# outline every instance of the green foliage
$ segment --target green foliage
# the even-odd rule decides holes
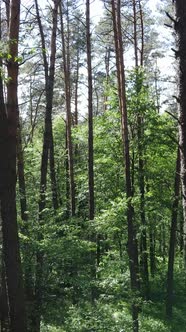
[[[184,288],[183,275],[178,267],[175,269],[176,291],[179,295],[175,301],[175,320],[170,324],[166,323],[164,311],[165,287],[169,236],[176,154],[176,145],[173,139],[176,135],[176,122],[166,114],[158,114],[155,107],[151,92],[146,83],[147,79],[143,71],[132,71],[127,77],[127,94],[131,156],[131,172],[133,176],[134,195],[131,201],[135,212],[134,219],[139,243],[144,226],[147,232],[148,258],[150,253],[150,233],[153,237],[155,251],[155,275],[150,276],[151,297],[149,301],[144,300],[143,294],[133,294],[130,290],[130,277],[127,247],[127,203],[125,191],[126,187],[125,179],[120,114],[118,110],[118,97],[116,91],[114,79],[107,87],[108,98],[107,103],[108,111],[94,117],[94,161],[95,183],[95,203],[96,211],[94,221],[88,221],[88,172],[87,168],[88,152],[88,130],[86,121],[80,122],[78,126],[72,129],[72,134],[74,150],[74,161],[76,192],[76,214],[75,218],[70,218],[68,212],[68,199],[67,190],[68,184],[66,164],[67,157],[65,120],[60,116],[56,116],[53,124],[58,191],[60,199],[60,208],[54,212],[52,208],[52,193],[48,173],[48,185],[46,193],[46,206],[42,213],[42,222],[38,223],[38,205],[40,178],[40,165],[43,131],[41,122],[36,127],[33,141],[28,143],[24,150],[25,158],[25,173],[27,188],[28,212],[29,219],[25,227],[19,215],[20,235],[24,271],[31,269],[30,285],[34,285],[34,277],[36,268],[35,253],[39,251],[43,254],[44,265],[43,272],[44,280],[42,316],[42,332],[93,332],[132,331],[131,310],[131,304],[134,299],[141,309],[139,321],[141,332],[171,332],[174,326],[178,325],[177,331],[183,332],[185,320],[180,318],[185,309],[184,299],[180,295]],[[142,147],[144,166],[146,225],[141,226],[141,194],[139,188],[139,146]],[[139,142],[137,122],[139,118],[143,119],[141,128],[142,134]],[[96,291],[96,299],[93,305],[91,296],[93,286]],[[96,267],[92,278],[92,272],[93,262]],[[39,240],[38,234],[43,234]],[[18,192],[17,199],[21,198]],[[176,264],[180,263],[180,257]]]

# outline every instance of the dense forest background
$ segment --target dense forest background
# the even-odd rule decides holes
[[[167,0],[161,1],[156,12],[151,12],[151,2],[146,0],[105,0],[94,10],[89,0],[83,1],[58,0],[48,1],[29,1],[7,0],[0,3],[0,227],[0,330],[6,332],[152,332],[186,331],[186,272],[186,223],[184,181],[180,182],[180,174],[184,172],[183,152],[186,147],[179,112],[182,89],[179,96],[179,60],[186,51],[178,25],[182,12],[186,14],[186,5],[176,0],[176,5]]]

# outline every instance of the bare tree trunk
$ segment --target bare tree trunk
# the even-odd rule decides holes
[[[177,35],[177,39],[178,47],[177,57],[179,61],[179,89],[180,87],[179,94],[179,140],[180,152],[181,174],[182,194],[182,198],[184,221],[184,234],[186,234],[186,59],[186,2],[183,0],[175,0],[176,10],[176,22],[175,27]],[[186,267],[186,235],[184,235],[184,261]]]
[[[63,16],[63,12],[62,8],[63,4],[61,3],[60,8],[60,12],[61,34],[62,40],[63,62],[63,66],[65,82],[65,91],[66,111],[67,141],[68,159],[69,181],[70,197],[71,215],[75,217],[76,208],[75,191],[74,170],[73,150],[72,141],[71,128],[72,126],[71,121],[72,123],[71,114],[71,95],[70,78],[70,74],[69,41],[69,31],[67,31],[68,35],[67,38],[67,42],[66,44],[65,38],[64,27]],[[66,20],[69,20],[68,16]],[[69,22],[66,23],[69,24]]]
[[[21,130],[20,119],[17,132],[17,167],[19,187],[21,213],[21,217],[24,223],[21,229],[23,234],[27,236],[29,235],[28,222],[28,214],[26,190],[25,178],[24,165],[24,159],[22,143]],[[32,320],[33,308],[33,295],[34,291],[32,271],[32,260],[31,255],[32,257],[32,251],[30,247],[29,243],[24,243],[23,248],[23,257],[24,277],[25,299],[26,305],[27,321],[28,329],[29,331],[30,321]]]
[[[28,218],[28,214],[26,213],[27,209],[26,189],[24,170],[24,161],[22,143],[21,130],[21,126],[20,121],[19,121],[17,133],[17,167],[18,173],[19,187],[20,201],[21,213],[21,217],[23,221],[27,222]]]
[[[130,161],[129,146],[128,123],[127,108],[126,104],[125,81],[124,61],[123,52],[123,46],[121,26],[121,7],[120,0],[115,1],[111,0],[114,35],[116,55],[116,61],[118,81],[118,87],[121,117],[122,132],[125,169],[126,190],[127,204],[127,212],[128,234],[128,248],[129,262],[131,285],[131,290],[135,293],[139,290],[138,271],[138,250],[137,245],[136,234],[133,220],[134,212],[131,200],[132,200],[131,176],[130,171]],[[136,332],[139,330],[138,317],[138,306],[133,300],[132,309],[133,327],[133,331]]]
[[[168,268],[167,281],[167,288],[166,309],[166,313],[168,318],[172,318],[173,297],[173,283],[174,263],[175,252],[176,238],[177,221],[178,213],[179,197],[180,181],[180,157],[179,148],[178,151],[176,165],[175,179],[174,188],[174,199],[172,208],[171,227],[170,237],[169,250]]]
[[[48,64],[46,53],[45,41],[43,29],[40,16],[37,0],[35,0],[37,18],[40,32],[42,48],[45,76],[45,85],[46,101],[45,124],[43,142],[43,146],[41,168],[40,195],[40,201],[45,202],[45,196],[47,180],[46,181],[47,176],[48,160],[50,155],[50,167],[51,183],[53,199],[53,205],[55,211],[58,208],[57,191],[55,171],[54,152],[53,140],[52,121],[53,94],[54,83],[55,67],[56,43],[57,18],[58,0],[54,0],[53,19],[52,27],[50,64]],[[42,208],[42,203],[40,202],[40,208]],[[43,211],[39,209],[40,212]]]
[[[88,77],[88,165],[89,193],[89,219],[92,220],[94,219],[95,208],[94,203],[94,171],[93,166],[94,162],[93,157],[93,107],[93,97],[92,76],[92,71],[91,50],[91,42],[90,21],[90,1],[86,0],[86,33],[87,55]]]
[[[110,70],[110,53],[111,55],[110,47],[107,48],[106,46],[105,57],[105,68],[106,78],[106,82],[107,86],[109,84]],[[106,112],[108,108],[107,106],[108,98],[107,94],[105,92],[104,97],[104,112]]]
[[[94,154],[93,141],[94,137],[93,132],[93,93],[92,70],[92,62],[91,43],[90,20],[90,1],[86,0],[86,40],[87,62],[88,86],[88,179],[89,201],[89,220],[94,220],[95,211],[94,188]],[[91,264],[91,275],[93,283],[91,289],[91,297],[93,304],[97,296],[97,290],[94,284],[96,277],[96,258],[99,264],[99,259],[96,253],[92,252],[90,256]],[[91,233],[91,241],[96,242],[98,253],[99,251],[99,236],[97,239],[95,233]]]
[[[140,35],[141,43],[141,50],[139,46],[139,41],[137,27],[138,20],[137,11],[137,1],[133,0],[133,18],[134,22],[133,26],[134,44],[135,65],[136,73],[135,71],[136,79],[135,85],[137,98],[137,103],[136,107],[137,111],[137,121],[138,159],[138,181],[139,185],[140,197],[140,214],[142,230],[141,232],[140,247],[141,255],[140,260],[140,264],[142,281],[143,293],[145,295],[145,299],[149,297],[149,282],[148,265],[147,242],[146,220],[145,205],[145,181],[144,158],[144,152],[143,141],[144,131],[143,127],[144,117],[141,110],[138,105],[140,104],[140,100],[139,100],[143,82],[143,74],[140,70],[139,65],[139,57],[140,59],[140,65],[143,66],[143,42],[144,38],[143,33],[143,15],[140,0],[138,0],[138,4],[140,15],[140,23],[141,31]]]
[[[77,66],[76,70],[75,87],[75,109],[74,116],[75,120],[74,122],[76,127],[78,124],[78,95],[79,79],[79,74],[80,58],[80,54],[79,47],[78,47],[76,59],[76,66]]]
[[[3,239],[2,226],[3,220],[2,222],[1,212],[0,214],[0,331],[8,332],[10,324],[9,310],[8,301],[8,296],[6,280],[5,275],[5,270],[3,254]],[[1,206],[0,209],[1,211]]]
[[[8,298],[7,285],[5,275],[5,268],[3,250],[3,231],[2,233],[3,222],[1,212],[1,201],[0,204],[0,331],[3,331],[8,332],[10,325],[9,309],[8,302]],[[3,81],[1,76],[0,79],[0,124],[1,122],[0,129],[2,129],[3,128],[4,122],[6,119],[6,113],[4,97],[3,88]],[[0,136],[0,155],[1,153],[1,144],[3,144],[3,140],[2,142],[3,137]],[[0,16],[0,38],[1,40],[1,18]],[[2,60],[0,60],[0,66],[2,70]],[[0,14],[1,16],[1,7],[0,8]],[[1,158],[0,156],[0,160],[1,162]],[[0,5],[1,6],[1,2]]]
[[[151,221],[149,233],[149,244],[150,256],[149,254],[150,258],[150,272],[152,277],[154,277],[156,269],[155,251],[155,239],[154,228],[152,224],[152,221]]]
[[[5,271],[7,282],[8,299],[10,311],[10,328],[11,332],[26,331],[26,319],[23,286],[19,245],[17,220],[16,205],[16,141],[18,117],[17,92],[18,80],[18,62],[15,60],[18,55],[19,20],[20,16],[20,0],[12,0],[11,4],[10,13],[9,42],[9,53],[11,54],[11,58],[8,62],[7,66],[8,76],[12,78],[7,86],[7,113],[1,109],[0,126],[0,169],[0,189],[1,211],[1,216],[3,223],[3,248],[5,267]]]
[[[41,41],[45,76],[46,109],[45,114],[45,122],[41,166],[40,191],[39,204],[39,222],[42,222],[43,218],[43,211],[46,205],[46,197],[47,177],[48,161],[50,156],[50,173],[52,193],[54,211],[58,208],[57,189],[55,172],[54,159],[53,133],[52,130],[52,118],[53,96],[54,81],[55,67],[56,43],[57,17],[59,0],[53,0],[54,6],[52,17],[53,17],[52,21],[51,47],[50,58],[50,64],[48,64],[46,54],[45,41],[44,34],[39,11],[38,4],[37,0],[35,0],[36,12],[38,24],[40,32]],[[36,254],[36,271],[35,294],[34,313],[32,321],[31,331],[35,332],[39,332],[40,330],[41,317],[43,300],[42,301],[43,293],[43,256],[42,252],[38,250]],[[38,241],[42,240],[42,234],[40,231],[38,234]]]

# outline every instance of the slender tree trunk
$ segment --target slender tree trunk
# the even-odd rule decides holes
[[[19,186],[20,202],[21,213],[21,217],[24,223],[21,229],[23,234],[27,236],[29,235],[28,222],[28,216],[27,212],[28,210],[27,205],[26,186],[25,182],[24,163],[24,159],[22,143],[21,130],[21,126],[19,121],[17,133],[17,169]],[[34,291],[32,271],[32,251],[30,247],[29,243],[24,243],[23,248],[23,253],[24,281],[25,295],[26,307],[27,319],[28,331],[30,326],[30,321],[32,321],[33,307],[33,296]]]
[[[79,81],[79,77],[80,61],[80,54],[79,47],[78,47],[76,59],[76,66],[77,66],[76,70],[75,87],[75,109],[74,116],[75,120],[74,122],[76,127],[78,124],[78,93]]]
[[[179,61],[179,141],[180,151],[181,173],[182,194],[182,198],[184,221],[184,255],[185,267],[186,265],[186,207],[186,59],[186,2],[183,0],[175,0],[176,10],[176,17],[177,23],[176,21],[175,27],[177,35],[177,39],[178,47],[177,57]]]
[[[15,59],[18,55],[19,20],[20,16],[20,1],[16,0],[12,0],[10,11],[9,44],[9,52],[12,56],[7,65],[8,77],[12,77],[7,87],[7,112],[1,109],[0,128],[0,179],[1,216],[3,223],[3,248],[5,267],[5,271],[7,282],[8,299],[10,311],[10,328],[11,332],[26,331],[26,319],[23,286],[19,245],[17,220],[16,205],[16,141],[18,117],[17,92],[18,80],[18,64]]]
[[[5,332],[6,332],[9,330],[10,322],[9,311],[8,300],[7,283],[6,285],[5,270],[3,254],[3,247],[1,244],[0,249],[0,331]],[[4,243],[3,242],[2,223],[3,223],[1,215],[1,212],[0,214],[0,244]],[[1,206],[0,209],[1,211]]]
[[[136,0],[133,0],[133,33],[134,43],[134,47],[135,63],[135,67],[138,68],[138,47],[137,26],[137,19],[136,4]]]
[[[171,227],[170,237],[169,250],[168,266],[167,283],[167,288],[166,309],[166,313],[168,318],[172,318],[173,297],[173,284],[174,264],[175,251],[176,239],[177,221],[178,213],[179,199],[180,179],[180,153],[178,148],[178,151],[176,165],[175,179],[174,188],[174,199],[172,208]]]
[[[2,331],[6,332],[9,330],[10,322],[9,312],[8,299],[7,285],[5,275],[4,255],[3,254],[3,231],[2,233],[3,222],[1,212],[1,201],[0,204],[0,331]],[[4,97],[3,88],[3,81],[1,76],[0,79],[0,122],[1,124],[0,129],[2,129],[4,124],[4,122],[6,119],[6,113]],[[3,137],[0,136],[0,155],[1,153],[1,144],[3,144],[3,140],[2,142]],[[0,40],[1,38],[1,16],[0,18]],[[2,60],[0,60],[0,67],[2,70]],[[1,7],[0,8],[0,17],[1,15]],[[0,160],[1,162],[1,158],[0,156]],[[1,6],[1,2],[0,5]]]
[[[94,150],[93,141],[94,137],[93,132],[93,93],[92,70],[92,62],[91,43],[90,20],[90,1],[86,0],[86,40],[87,62],[88,86],[88,179],[89,201],[89,220],[94,220],[95,211],[94,188]],[[97,290],[94,284],[96,277],[96,260],[99,264],[99,259],[97,255],[99,252],[99,236],[97,237],[95,233],[92,232],[91,237],[91,241],[96,243],[96,248],[97,252],[92,252],[90,256],[91,264],[91,275],[93,283],[91,289],[91,297],[93,304],[97,296]]]
[[[47,177],[48,161],[50,156],[50,172],[52,192],[53,204],[54,211],[58,208],[57,189],[55,172],[54,159],[53,133],[52,130],[52,117],[53,95],[55,68],[56,42],[57,19],[57,15],[59,0],[53,0],[54,6],[52,17],[52,24],[51,45],[50,66],[48,63],[46,55],[46,51],[44,34],[39,11],[38,4],[37,0],[35,0],[36,12],[38,24],[40,32],[45,76],[46,109],[45,114],[45,122],[42,153],[41,168],[40,188],[39,207],[39,223],[43,222],[43,211],[46,205],[46,197]],[[36,332],[40,332],[41,315],[42,311],[43,297],[43,254],[39,249],[36,254],[36,271],[35,294],[34,313],[32,321],[31,331]],[[40,241],[43,237],[40,231],[38,234],[38,241]]]
[[[152,220],[150,224],[149,237],[149,241],[150,257],[150,272],[152,277],[154,277],[156,269],[155,251],[155,241],[154,228],[152,224]]]
[[[128,248],[129,262],[131,285],[131,290],[135,293],[139,290],[138,271],[138,251],[137,247],[136,234],[133,220],[134,212],[131,200],[132,200],[131,176],[130,171],[130,161],[129,146],[128,123],[125,87],[125,74],[124,67],[123,46],[121,26],[121,7],[120,0],[115,1],[111,0],[112,9],[112,13],[114,33],[116,56],[116,61],[118,81],[118,87],[121,116],[122,133],[124,154],[125,170],[126,189],[127,205],[127,212],[128,234]],[[133,300],[132,309],[133,327],[133,331],[136,332],[139,330],[138,319],[138,306]]]
[[[138,0],[139,11],[140,15],[140,19],[141,35],[141,41],[140,56],[140,64],[142,68],[144,61],[144,27],[143,12],[141,4],[141,0]]]
[[[94,219],[95,208],[94,203],[94,170],[93,166],[94,162],[93,157],[93,107],[93,97],[92,76],[92,70],[91,49],[91,42],[90,21],[90,1],[86,0],[86,34],[87,56],[88,78],[88,168],[89,190],[89,219],[92,220]]]
[[[108,86],[109,82],[110,66],[110,49],[109,47],[107,48],[106,46],[105,57],[105,65],[106,81],[106,86]],[[104,112],[106,112],[108,108],[107,106],[108,98],[107,93],[104,93]]]
[[[141,42],[141,50],[139,46],[139,41],[137,27],[137,23],[138,19],[137,14],[137,1],[133,0],[133,16],[134,22],[133,26],[134,44],[135,66],[136,71],[135,73],[136,77],[136,81],[135,88],[136,86],[137,103],[136,107],[137,111],[137,121],[138,159],[138,171],[140,198],[140,214],[142,230],[141,232],[140,247],[141,255],[140,260],[140,264],[142,281],[143,293],[146,299],[149,297],[149,282],[148,265],[147,242],[146,220],[145,205],[145,181],[144,158],[144,150],[143,141],[144,131],[143,127],[144,117],[142,111],[139,106],[140,102],[140,93],[142,88],[143,80],[143,74],[139,67],[139,58],[140,60],[140,65],[143,66],[143,38],[144,40],[143,31],[143,15],[140,0],[138,0],[138,4],[140,15],[140,20],[141,32],[140,36]]]
[[[17,133],[17,166],[19,185],[20,202],[21,212],[21,217],[23,221],[27,222],[28,218],[27,209],[26,188],[25,182],[24,167],[24,161],[22,144],[21,129],[20,121],[19,121]]]
[[[49,155],[50,157],[50,167],[51,183],[53,199],[53,204],[54,210],[58,208],[57,192],[56,177],[55,173],[54,150],[53,140],[52,123],[53,92],[54,84],[55,66],[56,44],[57,17],[57,12],[59,0],[54,0],[53,19],[52,26],[51,45],[50,66],[48,63],[46,55],[45,39],[39,11],[38,4],[37,0],[35,0],[36,12],[40,33],[42,48],[43,59],[45,75],[45,83],[46,103],[45,122],[43,142],[43,146],[41,168],[40,194],[40,200],[44,202],[45,200],[45,196],[47,180],[47,174]],[[40,208],[42,208],[42,203],[40,202]],[[39,209],[40,212],[43,211]]]
[[[184,246],[183,241],[184,225],[183,215],[183,211],[180,216],[179,231],[179,246],[181,255],[183,255],[183,250]]]
[[[46,112],[50,112],[52,114],[53,103],[54,87],[55,68],[56,52],[56,42],[57,24],[58,8],[60,1],[61,0],[54,0],[53,3],[54,3],[53,14],[52,30],[51,43],[51,48],[50,63],[49,70],[48,85],[48,89],[46,95],[47,99]],[[50,160],[50,174],[52,191],[53,205],[54,211],[55,211],[59,208],[57,190],[56,174],[55,169],[54,148],[53,136],[52,123],[52,119],[51,117],[50,140],[50,144],[49,146],[50,152],[49,156]]]
[[[68,160],[69,178],[70,200],[71,212],[71,216],[75,216],[76,205],[75,194],[74,168],[73,152],[72,139],[71,128],[72,126],[71,121],[72,123],[71,114],[71,97],[70,76],[70,64],[69,43],[69,32],[68,30],[67,42],[65,42],[64,24],[63,20],[64,16],[62,7],[63,5],[61,1],[60,10],[60,14],[61,32],[62,42],[63,62],[63,66],[65,82],[65,90],[66,112],[66,116],[67,136]],[[69,20],[68,15],[67,16],[67,20]],[[69,24],[69,22],[66,23]]]

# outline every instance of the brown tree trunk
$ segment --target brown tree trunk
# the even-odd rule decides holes
[[[72,141],[71,129],[72,125],[71,104],[71,97],[70,76],[70,64],[69,43],[69,27],[67,30],[67,42],[65,41],[64,24],[63,20],[64,18],[63,9],[63,5],[61,1],[60,8],[60,13],[61,33],[62,41],[63,63],[63,67],[65,83],[65,90],[66,112],[67,140],[68,162],[69,178],[70,200],[71,212],[71,216],[75,216],[76,208],[75,191],[74,170],[73,150]],[[67,21],[69,20],[68,13],[67,14]],[[69,25],[69,22],[67,22],[67,25]]]
[[[21,213],[21,217],[24,223],[21,229],[22,233],[26,236],[29,236],[28,221],[26,189],[25,179],[24,166],[24,159],[22,143],[21,130],[20,120],[19,122],[17,133],[17,169],[19,186],[20,202]],[[28,329],[29,331],[30,322],[32,319],[33,294],[34,290],[33,282],[32,269],[31,264],[32,266],[32,251],[30,247],[29,243],[23,243],[23,253],[24,279],[25,297],[26,305],[27,321]]]
[[[40,212],[44,209],[45,205],[45,196],[47,181],[47,174],[49,155],[50,157],[50,167],[51,183],[53,199],[53,206],[55,211],[58,208],[57,191],[54,156],[53,136],[52,125],[52,118],[53,96],[54,81],[55,69],[56,41],[57,19],[58,0],[54,1],[53,17],[51,41],[51,46],[50,65],[48,64],[45,47],[45,39],[39,11],[38,4],[37,0],[35,0],[36,12],[40,33],[42,48],[43,59],[45,75],[45,87],[46,101],[45,122],[43,142],[42,158],[41,165],[41,170],[40,193],[40,206],[39,210]]]
[[[77,66],[76,70],[75,87],[75,106],[74,119],[74,123],[76,127],[78,124],[78,95],[79,79],[79,74],[80,60],[80,56],[79,52],[80,54],[79,47],[77,51],[76,62],[76,66]]]
[[[50,65],[48,63],[46,55],[45,41],[44,34],[39,11],[38,4],[37,0],[35,0],[36,12],[38,24],[40,32],[45,76],[45,87],[46,101],[45,122],[41,166],[40,191],[39,204],[39,222],[42,222],[43,218],[43,211],[46,205],[46,197],[47,177],[48,161],[50,156],[50,173],[52,193],[53,205],[54,211],[58,208],[57,189],[55,173],[54,158],[53,133],[52,130],[52,118],[53,96],[54,79],[55,69],[56,41],[57,20],[58,8],[59,0],[53,0],[54,6],[52,15],[53,19],[52,26],[51,42],[51,46]],[[43,253],[38,250],[36,254],[36,271],[35,294],[34,313],[32,321],[31,331],[35,332],[39,332],[40,328],[42,308],[43,286]],[[42,240],[42,234],[40,231],[38,234],[38,241]]]
[[[150,272],[152,277],[154,277],[156,269],[155,251],[155,238],[154,229],[154,225],[152,223],[155,221],[151,221],[149,233],[149,246],[150,256],[149,254],[150,258]]]
[[[21,217],[23,221],[27,222],[28,218],[27,209],[26,188],[25,182],[24,167],[24,161],[22,144],[21,129],[20,121],[19,121],[17,133],[17,166],[19,185],[20,202],[21,212]]]
[[[127,212],[128,234],[128,244],[129,266],[130,270],[131,290],[135,293],[139,290],[138,271],[138,251],[136,238],[136,234],[133,220],[134,212],[131,200],[132,200],[131,176],[130,171],[130,161],[129,146],[128,123],[127,108],[126,104],[125,81],[124,61],[123,52],[123,46],[121,24],[121,7],[120,0],[115,1],[111,0],[114,35],[116,55],[116,60],[118,83],[119,100],[120,104],[121,118],[123,145],[125,168],[126,191],[127,203]],[[139,330],[138,317],[138,306],[133,300],[132,309],[133,327],[133,331],[136,332]]]
[[[2,331],[6,332],[9,330],[10,322],[8,300],[7,285],[5,275],[5,269],[3,255],[3,246],[1,246],[0,249],[0,331]],[[1,245],[3,243],[2,224],[3,220],[2,222],[1,212],[0,214],[0,241]],[[1,206],[0,209],[1,211]]]
[[[140,246],[140,255],[141,253],[140,261],[140,265],[142,281],[143,293],[146,299],[149,297],[149,282],[148,265],[147,242],[146,222],[145,205],[145,181],[144,158],[144,152],[143,141],[144,131],[143,127],[144,117],[141,110],[138,105],[140,104],[140,93],[142,88],[143,78],[139,66],[139,57],[140,59],[140,65],[143,66],[143,42],[144,38],[143,33],[143,15],[140,0],[138,0],[138,7],[137,5],[137,1],[133,0],[133,19],[134,23],[133,26],[134,48],[136,76],[135,89],[136,87],[137,103],[136,107],[137,111],[137,121],[138,159],[138,181],[139,185],[140,197],[140,216],[142,229],[141,233]],[[140,24],[141,32],[140,36],[141,42],[141,50],[139,46],[139,41],[137,28],[138,18],[137,13],[137,9],[139,9],[140,17]]]
[[[86,40],[87,62],[88,86],[88,179],[89,201],[89,220],[94,220],[95,211],[94,190],[94,157],[93,138],[94,140],[93,131],[93,93],[92,70],[92,64],[91,43],[90,20],[90,1],[86,0]],[[91,266],[91,276],[92,280],[91,295],[92,302],[94,302],[97,296],[97,290],[94,284],[96,277],[96,259],[98,264],[100,257],[98,259],[99,251],[99,237],[96,237],[96,234],[92,232],[90,240],[93,242],[96,242],[98,252],[93,252],[90,254]]]
[[[93,107],[93,97],[92,76],[92,70],[91,49],[91,43],[90,22],[90,1],[86,0],[86,37],[87,53],[87,57],[88,79],[88,177],[89,181],[88,185],[89,189],[89,219],[92,220],[94,219],[95,208],[94,203],[94,171],[93,166],[94,162],[93,157]]]
[[[0,120],[0,169],[0,189],[1,211],[1,215],[3,223],[3,248],[5,267],[5,271],[7,282],[8,299],[10,311],[10,328],[11,332],[26,331],[26,319],[23,286],[19,245],[17,220],[16,205],[16,141],[18,117],[17,92],[18,80],[18,62],[15,60],[18,55],[19,20],[20,16],[20,1],[16,0],[12,0],[11,4],[10,13],[9,42],[9,53],[11,54],[11,58],[7,65],[8,77],[12,77],[7,86],[7,112],[1,109]]]
[[[167,283],[167,288],[166,309],[166,314],[168,318],[172,318],[173,297],[173,283],[174,263],[175,252],[176,240],[177,221],[178,213],[179,199],[180,179],[180,157],[179,148],[178,151],[176,165],[175,179],[174,188],[174,199],[172,208],[171,227],[170,237],[169,250],[168,266]]]
[[[176,22],[175,27],[177,35],[177,39],[178,46],[177,57],[179,61],[179,89],[180,87],[179,94],[179,141],[180,151],[181,173],[182,194],[182,198],[184,221],[184,234],[186,234],[186,59],[186,2],[183,0],[175,0],[176,10]],[[186,265],[186,235],[184,235],[184,255],[185,267]]]

